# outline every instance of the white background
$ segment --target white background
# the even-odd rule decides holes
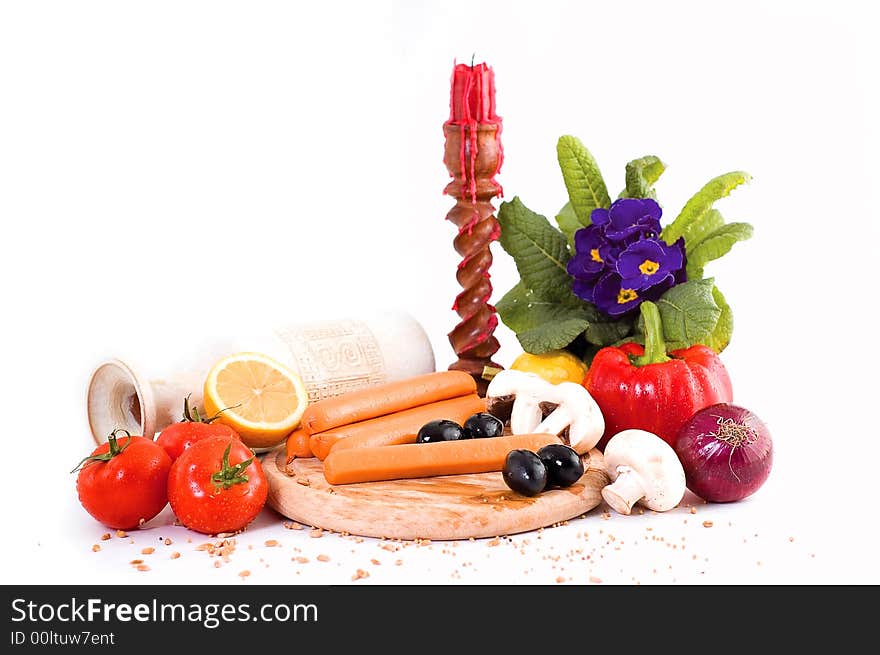
[[[768,583],[880,582],[874,548],[877,474],[876,319],[878,251],[876,21],[860,3],[486,2],[391,3],[5,2],[0,5],[0,277],[2,281],[3,541],[0,574],[3,583],[96,582],[230,582],[249,569],[248,583],[348,583],[358,567],[370,573],[363,583],[657,582]],[[602,520],[601,510],[569,525],[490,546],[488,541],[383,549],[380,542],[287,531],[268,510],[238,540],[237,550],[221,568],[195,547],[207,539],[171,524],[168,510],[132,539],[98,540],[104,530],[79,507],[69,469],[93,447],[85,419],[85,385],[93,366],[108,355],[163,360],[221,336],[286,321],[353,316],[382,309],[405,309],[428,329],[441,368],[454,360],[445,336],[455,323],[454,227],[443,220],[451,201],[444,196],[443,135],[453,60],[469,61],[472,54],[494,66],[506,159],[499,178],[507,195],[550,217],[566,201],[554,144],[561,133],[578,135],[597,157],[613,195],[620,189],[626,160],[656,153],[669,165],[657,191],[671,215],[708,179],[728,170],[747,169],[755,181],[718,205],[728,219],[752,222],[756,237],[709,267],[736,312],[736,335],[724,358],[735,384],[735,400],[759,414],[772,429],[777,450],[774,471],[762,491],[740,504]],[[496,245],[495,300],[516,281],[513,263]],[[513,334],[501,326],[499,362],[508,365],[520,350]],[[138,573],[127,562],[145,558],[152,570]],[[153,556],[138,555],[145,545],[159,546]]]

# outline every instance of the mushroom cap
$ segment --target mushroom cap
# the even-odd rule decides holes
[[[604,454],[605,467],[613,483],[622,472],[630,469],[639,474],[645,490],[645,496],[637,502],[655,511],[665,511],[676,507],[683,497],[686,487],[684,470],[675,452],[669,444],[655,434],[643,430],[627,429],[613,436],[605,447]]]
[[[518,393],[527,392],[537,397],[545,397],[554,386],[536,374],[512,369],[505,369],[497,373],[489,383],[486,393],[487,397],[500,397],[514,395]]]

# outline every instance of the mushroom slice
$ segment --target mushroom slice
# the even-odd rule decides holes
[[[617,434],[609,440],[604,452],[605,468],[613,482],[601,491],[605,501],[617,512],[628,515],[636,502],[656,511],[666,511],[677,506],[683,498],[686,486],[684,470],[674,450],[658,436],[644,430],[628,429]]]

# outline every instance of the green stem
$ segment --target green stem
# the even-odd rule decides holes
[[[659,310],[653,302],[646,301],[641,304],[640,310],[644,323],[645,344],[643,356],[635,358],[633,363],[637,366],[666,362],[670,360],[666,353],[666,346],[663,334],[663,327]]]
[[[186,396],[184,401],[183,422],[192,422],[209,424],[217,420],[223,412],[242,406],[241,403],[221,409],[213,417],[202,417],[197,406],[191,406],[189,402],[191,394]]]
[[[127,430],[121,429],[115,429],[110,434],[108,438],[108,452],[101,454],[93,455],[83,458],[75,468],[70,472],[73,473],[79,470],[88,463],[93,462],[108,462],[114,457],[122,453],[130,444],[132,439],[130,434]],[[124,433],[127,438],[125,445],[120,448],[117,441],[116,434],[119,432]]]
[[[211,480],[214,485],[216,492],[229,488],[236,484],[248,482],[249,478],[244,472],[254,460],[254,456],[249,459],[234,466],[230,466],[229,458],[232,442],[230,441],[224,452],[220,470],[212,474]]]
[[[198,411],[198,407],[191,407],[189,401],[192,394],[188,394],[185,398],[184,401],[183,422],[204,422]]]

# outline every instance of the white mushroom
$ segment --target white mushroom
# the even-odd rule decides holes
[[[605,501],[616,511],[622,514],[630,514],[632,506],[637,502],[654,511],[665,511],[676,507],[683,497],[685,490],[685,473],[675,452],[665,441],[650,432],[630,428],[619,433],[610,439],[604,451],[605,468],[613,482],[601,491]]]
[[[552,389],[552,385],[536,374],[509,369],[501,371],[494,376],[487,388],[487,398],[491,399],[514,396],[514,401],[510,419],[510,427],[513,434],[533,434],[543,418],[543,413],[540,405]]]
[[[580,454],[586,453],[598,443],[604,433],[605,425],[604,418],[598,405],[586,389],[581,385],[570,382],[565,382],[551,386],[550,395],[545,401],[558,405],[536,428],[534,432],[560,435],[567,429],[569,445]]]
[[[553,385],[536,374],[513,370],[505,370],[497,373],[488,386],[487,393],[490,409],[496,399],[513,398],[510,419],[510,429],[513,434],[526,434],[543,433],[563,436],[574,450],[580,454],[586,453],[597,444],[604,431],[604,419],[600,409],[588,391],[580,385],[568,382]]]

